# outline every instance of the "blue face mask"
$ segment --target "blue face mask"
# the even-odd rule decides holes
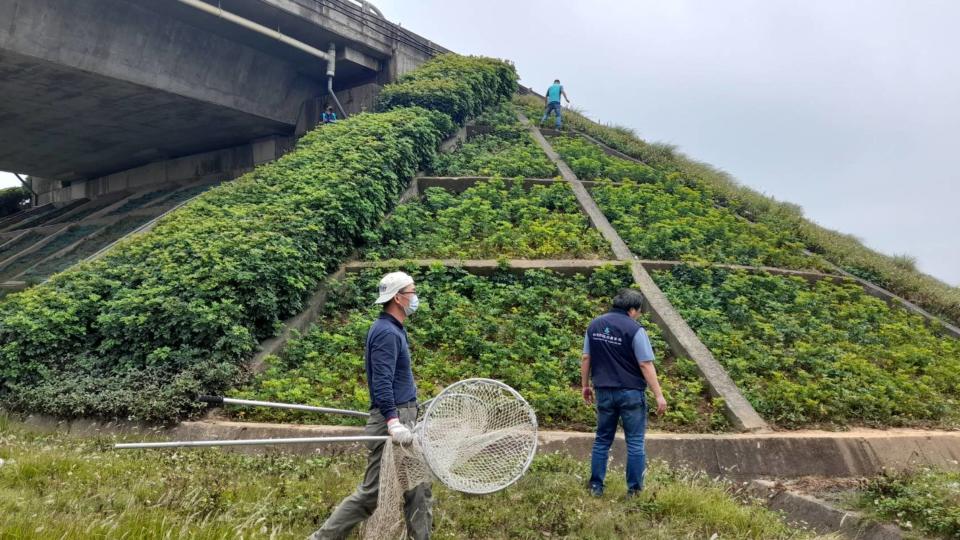
[[[407,316],[411,315],[418,309],[419,305],[419,300],[418,295],[414,294],[410,296],[409,305],[404,307],[404,311]]]

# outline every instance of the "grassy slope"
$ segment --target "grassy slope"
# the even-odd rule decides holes
[[[858,238],[825,228],[803,217],[802,209],[797,205],[776,200],[739,183],[729,175],[707,164],[693,160],[668,145],[644,142],[629,128],[597,124],[575,111],[566,111],[565,118],[567,125],[591,135],[612,147],[659,169],[679,172],[685,177],[714,192],[722,202],[744,216],[772,227],[792,233],[810,249],[854,274],[887,288],[956,324],[960,324],[960,290],[917,270],[909,257],[884,255],[865,246]],[[514,101],[530,114],[542,110],[542,99],[534,96],[521,96]]]
[[[363,468],[362,455],[307,458],[280,454],[256,457],[212,450],[160,451],[108,451],[110,441],[99,439],[67,439],[58,435],[33,435],[0,415],[0,478],[0,539],[85,538],[304,538],[324,520],[336,503],[353,489]],[[625,501],[622,469],[611,469],[609,494],[601,501],[587,496],[584,486],[587,465],[556,455],[538,457],[527,477],[503,492],[483,497],[466,497],[436,486],[435,538],[709,538],[716,532],[720,538],[809,538],[808,534],[788,529],[776,515],[752,503],[738,501],[731,486],[657,465],[648,474],[647,491],[637,499]]]

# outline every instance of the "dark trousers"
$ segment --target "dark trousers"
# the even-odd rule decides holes
[[[338,505],[322,527],[310,536],[308,540],[338,540],[346,538],[356,525],[370,517],[377,507],[380,479],[380,464],[384,445],[393,443],[375,442],[368,444],[369,451],[367,467],[362,482],[355,491]],[[404,493],[404,515],[409,536],[417,540],[430,539],[432,524],[432,491],[430,482],[426,482]],[[386,420],[378,410],[374,409],[368,419],[364,435],[383,436],[388,434]],[[399,421],[411,427],[417,420],[417,405],[398,406]]]
[[[626,476],[628,492],[642,491],[645,471],[645,454],[644,443],[647,414],[645,391],[637,389],[612,389],[596,388],[597,416],[597,430],[592,452],[590,486],[592,490],[603,491],[608,462],[609,450],[615,437],[618,420],[622,421],[627,447],[627,459]]]

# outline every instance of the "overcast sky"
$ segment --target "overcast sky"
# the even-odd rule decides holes
[[[573,104],[598,120],[631,126],[645,139],[672,143],[692,157],[724,169],[746,184],[777,198],[800,204],[808,217],[825,226],[861,237],[870,246],[886,253],[906,253],[917,257],[919,268],[954,285],[960,284],[960,170],[953,161],[960,132],[960,31],[960,1],[893,1],[653,0],[589,1],[540,0],[467,2],[444,0],[373,0],[389,19],[457,52],[509,58],[515,62],[524,83],[543,92],[552,80],[560,77]]]
[[[955,285],[960,284],[960,177],[952,158],[960,130],[960,31],[960,1],[735,0],[509,1],[373,0],[389,19],[457,52],[509,58],[515,62],[524,83],[543,91],[554,78],[561,78],[573,104],[597,120],[631,126],[645,139],[672,143],[692,157],[724,169],[749,186],[781,199],[802,205],[808,217],[828,227],[860,237],[879,251],[915,255],[920,269]],[[17,181],[8,175],[0,183],[13,186]]]

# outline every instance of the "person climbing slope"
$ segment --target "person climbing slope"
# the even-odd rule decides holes
[[[555,79],[554,83],[547,89],[545,100],[545,111],[543,116],[540,121],[540,126],[547,121],[551,112],[555,112],[556,116],[556,121],[555,125],[558,130],[562,128],[561,96],[566,101],[569,106],[570,101],[566,94],[564,89],[559,79]]]

